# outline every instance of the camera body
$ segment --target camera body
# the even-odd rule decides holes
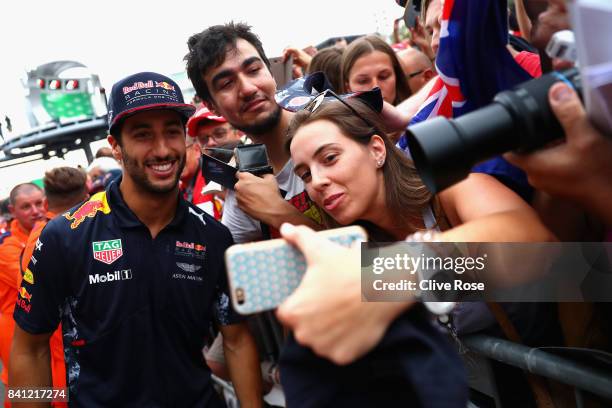
[[[264,144],[250,144],[246,145],[241,145],[234,148],[234,153],[236,161],[236,166],[239,172],[248,172],[260,177],[266,174],[273,174],[273,169],[269,162],[266,148]]]
[[[236,172],[241,171],[249,172],[260,177],[266,174],[273,174],[273,169],[269,164],[268,157],[265,145],[261,144],[255,144],[245,145],[241,144],[234,147],[234,150],[229,150],[229,145],[224,148],[210,148],[206,150],[215,154],[214,156],[206,154],[202,154],[202,173],[206,180],[215,182],[226,188],[233,190],[237,180]],[[236,167],[228,163],[234,156],[236,160]]]

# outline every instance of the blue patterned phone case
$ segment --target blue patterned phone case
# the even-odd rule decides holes
[[[235,310],[241,314],[250,314],[273,309],[285,300],[298,286],[306,269],[306,264],[302,253],[282,239],[275,239],[261,242],[234,245],[226,251],[225,256],[232,303]],[[363,242],[367,240],[367,234],[362,227],[352,226],[319,232],[319,234],[343,246],[349,247],[355,242]]]

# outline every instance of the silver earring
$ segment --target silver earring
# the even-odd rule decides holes
[[[383,166],[384,162],[385,161],[381,159],[381,161],[380,159],[377,163],[377,167],[379,168]]]

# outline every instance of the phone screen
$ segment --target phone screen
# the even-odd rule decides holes
[[[417,12],[413,3],[414,2],[409,2],[411,3],[406,6],[405,11],[403,16],[403,20],[407,28],[414,28],[416,24],[417,14]]]
[[[283,86],[292,80],[292,75],[293,57],[288,57],[287,61],[283,61],[283,57],[275,57],[270,59],[270,70],[277,84],[278,89]]]

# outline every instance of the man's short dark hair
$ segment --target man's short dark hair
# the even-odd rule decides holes
[[[122,146],[122,139],[121,134],[124,120],[120,120],[114,127],[113,131],[109,132],[114,138],[119,146]]]
[[[9,204],[13,206],[15,205],[16,199],[19,194],[23,192],[28,193],[33,190],[37,190],[42,192],[42,189],[37,185],[33,183],[24,183],[16,185],[10,192],[9,197]]]
[[[95,158],[104,157],[113,157],[112,150],[110,147],[102,147],[98,149],[95,155]]]
[[[71,207],[79,203],[85,195],[87,190],[86,183],[86,175],[84,171],[80,169],[69,167],[58,167],[46,172],[43,181],[44,186],[47,199],[50,208],[62,208]]]
[[[212,26],[201,32],[190,37],[187,43],[189,51],[185,57],[187,74],[193,85],[196,92],[197,96],[208,103],[213,102],[210,92],[202,76],[210,69],[218,66],[222,64],[228,51],[236,49],[236,44],[238,39],[243,39],[253,45],[264,63],[269,68],[270,64],[268,59],[265,54],[260,39],[251,31],[251,27],[243,23],[237,23],[231,22],[224,25],[218,25]]]

